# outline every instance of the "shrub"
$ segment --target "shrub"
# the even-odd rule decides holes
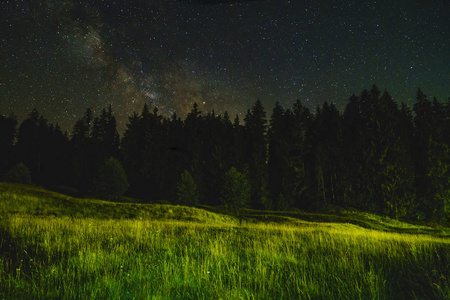
[[[94,177],[92,191],[93,195],[99,198],[107,200],[116,200],[125,193],[129,186],[126,174],[122,166],[119,161],[112,157],[109,157],[100,167],[95,178]]]
[[[199,204],[199,195],[198,191],[197,186],[194,179],[190,173],[186,169],[181,175],[181,179],[178,184],[177,189],[177,203],[183,205],[193,206]]]
[[[228,211],[229,207],[237,215],[239,215],[239,210],[249,202],[250,196],[251,191],[249,182],[246,175],[238,171],[237,171],[235,167],[231,167],[224,177],[224,183],[221,197],[221,201],[225,206]]]
[[[31,174],[27,166],[22,163],[19,163],[13,167],[6,173],[4,177],[5,181],[9,182],[27,184],[32,184],[31,175]]]

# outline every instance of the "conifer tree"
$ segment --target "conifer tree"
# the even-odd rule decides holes
[[[184,170],[178,183],[177,190],[177,203],[183,205],[194,206],[199,204],[199,194],[196,183],[190,172],[186,170]]]
[[[285,162],[288,158],[288,153],[286,153],[288,142],[285,137],[289,129],[286,125],[287,118],[284,115],[284,110],[278,101],[277,101],[273,110],[270,121],[270,128],[268,132],[269,145],[268,172],[268,184],[271,194],[271,198],[275,200],[278,199],[279,195],[283,193],[283,179],[286,169]]]
[[[289,162],[289,173],[286,174],[288,190],[291,191],[296,206],[300,208],[307,208],[318,198],[311,190],[313,177],[313,169],[314,169],[312,156],[311,137],[312,116],[308,108],[303,105],[299,99],[293,105],[290,135],[289,139],[291,147]],[[284,196],[289,197],[286,193]],[[291,114],[287,114],[289,117]]]
[[[163,149],[164,133],[162,118],[155,108],[151,114],[146,103],[141,112],[140,116],[136,114],[129,118],[129,123],[123,137],[122,142],[121,152],[124,159],[124,164],[131,180],[130,192],[133,196],[149,199],[161,198],[163,194],[163,185],[165,173],[162,173],[166,167],[162,156],[167,149]]]
[[[260,100],[257,100],[251,110],[248,110],[247,114],[244,120],[245,122],[244,132],[245,140],[245,160],[248,164],[249,172],[249,176],[252,188],[251,197],[254,206],[258,208],[270,209],[272,205],[267,185],[268,178],[267,169],[267,126],[266,113]]]
[[[95,157],[94,153],[94,149],[91,137],[91,132],[93,117],[93,113],[91,109],[87,108],[82,118],[77,120],[73,128],[71,142],[70,140],[71,174],[71,185],[78,189],[81,194],[87,194],[95,172],[98,165],[96,162],[95,166],[92,162],[93,157]]]
[[[126,174],[122,166],[118,160],[112,157],[104,161],[100,166],[93,181],[92,188],[92,194],[97,197],[107,200],[116,200],[120,197],[125,193],[129,186]]]
[[[221,201],[224,206],[225,204],[226,210],[231,209],[236,216],[240,216],[240,210],[249,202],[250,198],[251,188],[249,183],[245,174],[238,171],[235,167],[231,167],[226,173],[224,177],[224,181],[221,196]]]
[[[13,114],[7,117],[0,115],[0,157],[3,157],[0,160],[0,176],[2,177],[8,169],[12,167],[14,162],[13,151],[13,147],[14,143],[17,133],[17,126],[18,124],[17,117]]]
[[[334,104],[329,104],[324,102],[323,107],[318,109],[315,117],[312,135],[312,144],[314,156],[316,181],[315,185],[323,203],[334,204],[341,204],[342,198],[342,187],[343,183],[340,175],[343,170],[343,162],[341,157],[342,153],[342,120],[340,115]]]

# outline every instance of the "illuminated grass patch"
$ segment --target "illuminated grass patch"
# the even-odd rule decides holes
[[[60,298],[165,299],[306,299],[310,298],[335,299],[409,299],[413,298],[444,299],[449,297],[450,242],[446,239],[423,235],[409,235],[369,230],[346,224],[313,224],[303,227],[297,226],[258,224],[239,226],[232,224],[213,225],[175,221],[75,219],[24,217],[16,216],[3,221],[1,255],[0,263],[2,272],[0,276],[1,298]]]

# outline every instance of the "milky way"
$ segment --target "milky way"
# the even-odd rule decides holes
[[[202,111],[228,112],[242,117],[256,99],[261,99],[269,112],[277,100],[287,108],[298,98],[313,110],[324,101],[334,102],[342,110],[349,96],[375,83],[382,89],[387,89],[396,101],[413,105],[417,86],[444,103],[450,92],[450,17],[449,1],[426,0],[388,1],[273,1],[211,1],[119,1],[4,1],[0,3],[1,57],[3,65],[0,71],[0,114],[15,112],[21,120],[35,107],[52,122],[57,122],[69,131],[75,120],[81,117],[85,109],[91,107],[96,113],[111,104],[122,131],[129,115],[142,109],[144,103],[155,106],[166,116],[176,113],[184,117],[196,101]]]

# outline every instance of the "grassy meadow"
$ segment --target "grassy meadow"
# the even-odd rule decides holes
[[[360,212],[343,211],[318,214],[245,211],[242,223],[228,215],[202,209],[156,204],[111,203],[106,201],[73,198],[34,187],[0,183],[0,299],[450,299],[450,241],[448,228],[425,225],[415,225]]]

